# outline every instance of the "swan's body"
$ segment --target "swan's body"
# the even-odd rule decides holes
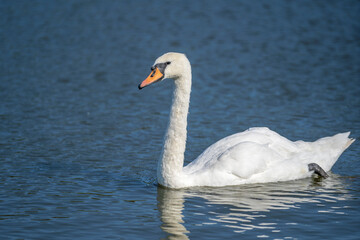
[[[311,163],[325,172],[329,171],[341,154],[355,140],[348,138],[350,133],[341,133],[331,137],[322,138],[314,142],[305,142],[301,141],[293,142],[266,128],[252,128],[246,131],[232,135],[220,140],[206,149],[201,155],[187,166],[183,167],[187,133],[186,129],[191,87],[191,66],[185,55],[178,53],[167,53],[157,59],[148,78],[139,85],[139,89],[168,77],[174,79],[175,87],[168,128],[165,137],[164,145],[161,157],[158,163],[157,176],[159,184],[171,188],[181,188],[195,186],[219,186],[292,180],[308,177],[314,172]]]

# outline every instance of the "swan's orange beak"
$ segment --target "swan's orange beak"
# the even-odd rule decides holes
[[[138,88],[141,89],[149,85],[158,81],[162,80],[164,76],[158,68],[156,67],[144,81],[140,84],[139,84]]]

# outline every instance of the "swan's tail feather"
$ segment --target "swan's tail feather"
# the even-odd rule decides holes
[[[333,138],[336,141],[333,143],[339,144],[337,143],[343,142],[342,145],[342,152],[346,150],[356,139],[354,138],[349,138],[349,136],[351,132],[346,132],[344,133],[340,133],[335,135]]]
[[[320,139],[315,142],[317,146],[318,146],[317,151],[322,152],[322,158],[315,162],[318,164],[323,168],[326,172],[330,170],[335,163],[343,152],[356,140],[352,138],[349,138],[350,132],[343,132],[345,133],[340,133],[330,137],[325,137]]]
[[[349,132],[341,133],[334,136],[344,136],[346,138],[346,142],[343,148],[343,152],[344,151],[357,139],[353,138],[349,138],[350,133],[351,134],[350,130]]]
[[[345,144],[345,149],[346,149],[354,142],[355,142],[356,139],[354,138],[349,138],[349,139],[346,145]]]

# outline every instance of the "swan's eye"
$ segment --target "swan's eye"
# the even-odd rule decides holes
[[[165,63],[167,64],[165,65],[170,65],[172,63],[169,61]]]

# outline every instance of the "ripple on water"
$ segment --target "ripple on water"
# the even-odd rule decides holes
[[[156,163],[160,153],[171,102],[172,82],[167,80],[140,92],[136,85],[145,78],[154,59],[166,51],[184,51],[192,62],[193,84],[189,118],[186,163],[196,158],[201,151],[220,138],[256,126],[267,126],[293,140],[301,139],[313,141],[319,137],[351,130],[354,137],[358,138],[360,129],[359,47],[358,34],[359,23],[359,1],[300,1],[157,1],[3,1],[0,5],[0,63],[0,234],[10,239],[48,239],[56,236],[63,239],[101,239],[105,238],[144,239],[234,239],[238,238],[311,239],[315,236],[324,239],[358,239],[357,231],[359,224],[359,149],[357,141],[342,155],[328,180],[308,179],[283,183],[217,188],[199,188],[174,191],[155,187]]]
[[[346,214],[343,211],[348,207],[343,207],[342,202],[350,201],[353,197],[349,191],[343,189],[344,182],[335,175],[331,175],[330,179],[324,181],[304,179],[304,180],[279,183],[272,183],[268,184],[217,188],[205,188],[182,190],[178,190],[158,189],[158,193],[167,197],[161,200],[165,202],[166,212],[160,211],[163,214],[167,214],[172,207],[172,204],[177,204],[176,210],[171,211],[173,217],[177,216],[177,224],[181,224],[189,216],[187,212],[191,213],[191,218],[197,222],[196,226],[213,225],[212,229],[231,228],[235,233],[239,233],[252,235],[251,232],[255,231],[262,234],[257,235],[258,238],[273,237],[278,236],[282,238],[291,230],[306,228],[310,231],[320,231],[321,227],[317,226],[309,226],[309,218],[313,222],[324,222],[323,217],[320,213],[332,214],[332,218],[336,219],[336,215]],[[179,228],[168,228],[167,231],[172,234],[185,234],[185,232],[178,232]],[[205,203],[206,207],[202,205],[191,204],[196,198]],[[191,209],[180,207],[186,201]],[[166,218],[170,221],[175,221],[170,216]],[[191,232],[191,226],[185,230]],[[167,199],[172,199],[168,203]],[[323,206],[323,210],[318,208]],[[329,205],[331,202],[334,206]],[[301,219],[298,215],[302,215]]]

